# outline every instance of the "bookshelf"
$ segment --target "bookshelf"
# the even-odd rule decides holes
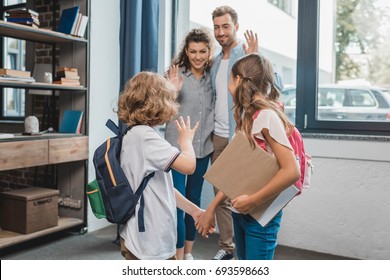
[[[41,28],[38,29],[32,28],[28,26],[24,26],[19,24],[7,22],[0,19],[0,33],[4,36],[13,38],[18,39],[27,40],[44,43],[57,43],[76,42],[87,43],[88,41],[87,39],[66,34],[54,31]]]
[[[85,38],[64,34],[54,30],[59,20],[54,18],[52,22],[53,30],[31,27],[0,20],[0,36],[23,40],[27,42],[26,61],[26,68],[34,69],[35,59],[35,43],[51,44],[53,53],[52,68],[53,78],[58,68],[64,66],[77,68],[79,73],[81,86],[70,86],[38,82],[34,83],[0,80],[0,88],[17,88],[26,89],[25,116],[31,115],[34,110],[34,104],[31,100],[33,95],[28,94],[28,90],[42,90],[51,92],[51,99],[57,98],[57,103],[51,102],[50,113],[57,112],[59,117],[56,124],[58,127],[66,110],[78,110],[83,112],[83,124],[80,134],[64,133],[46,133],[36,136],[28,136],[22,135],[22,130],[10,139],[0,139],[0,172],[9,172],[25,168],[50,168],[55,175],[54,184],[50,187],[58,189],[62,198],[67,197],[80,203],[81,207],[73,207],[58,205],[59,222],[57,226],[27,234],[22,234],[0,229],[0,250],[10,246],[60,231],[71,229],[83,234],[87,229],[87,202],[85,191],[88,178],[88,123],[89,77],[89,23]],[[63,9],[79,5],[81,13],[90,16],[90,0],[78,0],[72,1],[60,0],[53,2],[52,8],[57,8],[60,15]],[[33,9],[36,1],[27,0],[27,7]],[[0,123],[0,133],[5,126],[10,124]],[[59,50],[58,63],[56,65],[56,50]]]

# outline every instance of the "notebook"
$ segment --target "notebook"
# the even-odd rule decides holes
[[[80,134],[81,132],[81,128],[83,115],[83,111],[73,110],[65,110],[62,119],[59,129],[59,133],[73,133]]]

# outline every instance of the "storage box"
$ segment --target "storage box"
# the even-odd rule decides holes
[[[1,229],[6,230],[13,231],[18,233],[27,234],[48,228],[53,227],[58,225],[58,190],[35,187],[30,187],[1,193]]]

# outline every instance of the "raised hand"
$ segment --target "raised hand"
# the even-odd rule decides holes
[[[186,123],[181,115],[179,118],[180,119],[175,121],[176,127],[178,131],[178,143],[181,147],[184,143],[184,142],[189,141],[192,146],[192,141],[196,131],[197,130],[199,126],[199,122],[198,121],[192,129],[191,128],[190,116],[187,116],[186,121]]]
[[[258,47],[258,38],[257,33],[253,33],[253,31],[251,30],[246,30],[246,31],[244,34],[245,40],[246,38],[247,45],[243,44],[243,47],[245,54],[255,53],[258,52],[259,48]]]
[[[179,91],[182,89],[183,81],[184,78],[182,74],[179,79],[179,66],[177,65],[171,65],[168,73],[165,74],[166,79],[173,85],[174,85],[178,92]]]

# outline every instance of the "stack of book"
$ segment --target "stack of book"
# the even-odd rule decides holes
[[[36,81],[35,80],[32,76],[31,78],[31,72],[27,71],[16,70],[10,69],[0,68],[0,81],[14,81],[27,82],[31,83]]]
[[[39,18],[39,14],[36,12],[30,9],[19,9],[15,10],[11,10],[7,11],[7,13],[6,17],[8,22],[11,22],[20,24],[30,26],[30,27],[39,28],[40,24]]]
[[[80,86],[80,78],[78,74],[78,69],[76,68],[62,67],[56,72],[56,75],[54,79],[53,84],[58,84],[70,86]]]
[[[79,6],[75,6],[67,9],[65,9],[62,11],[58,27],[57,26],[57,31],[60,32],[80,37],[84,37],[84,36],[88,22],[89,17],[81,14],[79,11]]]

